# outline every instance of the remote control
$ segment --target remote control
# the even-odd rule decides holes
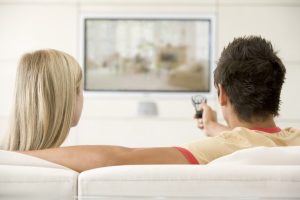
[[[195,113],[195,118],[200,119],[198,118],[202,118],[203,114],[203,112],[201,108],[200,109],[200,105],[204,102],[207,102],[207,99],[204,97],[200,95],[194,95],[196,96],[192,96],[191,101],[192,99],[192,103],[195,109],[196,115]]]

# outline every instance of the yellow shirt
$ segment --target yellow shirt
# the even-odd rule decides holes
[[[266,129],[260,129],[252,130],[245,128],[238,127],[230,131],[226,131],[217,136],[213,137],[210,137],[182,145],[176,148],[181,151],[187,158],[191,163],[196,164],[197,162],[200,164],[206,164],[218,158],[232,153],[238,150],[254,147],[261,146],[273,147],[276,146],[295,146],[300,145],[300,131],[293,128],[287,128],[282,130],[278,128]]]

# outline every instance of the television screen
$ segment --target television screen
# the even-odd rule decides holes
[[[212,49],[211,51],[212,24],[210,18],[185,18],[175,19],[162,18],[158,19],[144,18],[106,18],[96,17],[96,18],[84,18],[84,60],[85,82],[84,86],[86,91],[115,91],[146,92],[210,92],[210,79],[211,59]]]

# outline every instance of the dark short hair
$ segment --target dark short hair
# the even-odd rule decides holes
[[[217,67],[214,72],[214,83],[217,88],[220,83],[223,87],[240,120],[250,122],[255,118],[264,119],[271,115],[278,116],[280,101],[280,95],[282,86],[284,82],[286,70],[281,60],[273,49],[272,44],[268,41],[258,36],[250,36],[246,37],[236,38],[224,49],[218,62]]]

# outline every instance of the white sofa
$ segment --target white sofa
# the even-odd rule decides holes
[[[82,200],[103,199],[109,200],[150,199],[221,199],[300,199],[300,146],[298,147],[275,147],[271,148],[261,147],[250,149],[242,150],[216,160],[207,165],[144,165],[107,167],[95,169],[79,173],[58,165],[36,158],[12,152],[0,151],[0,199],[55,199],[69,200],[78,198]]]

